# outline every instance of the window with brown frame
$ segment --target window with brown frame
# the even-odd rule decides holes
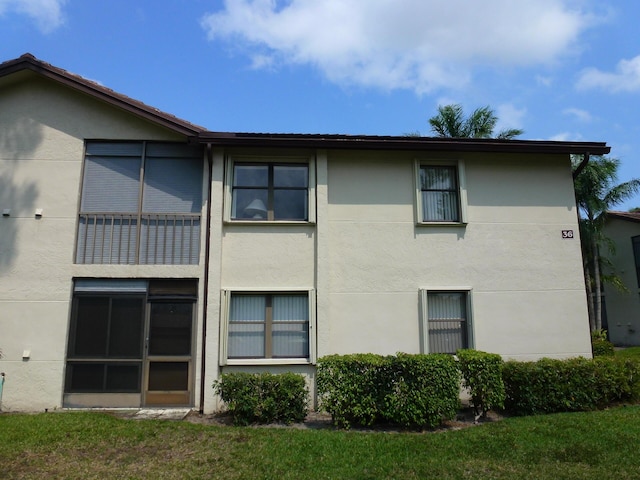
[[[309,312],[308,293],[234,293],[230,297],[228,320],[228,359],[261,358],[309,358]]]
[[[231,220],[258,221],[309,221],[309,165],[304,163],[288,163],[234,162],[233,168]]]

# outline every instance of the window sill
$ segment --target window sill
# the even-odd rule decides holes
[[[292,220],[288,221],[278,221],[256,220],[226,220],[222,222],[225,225],[258,225],[262,226],[273,225],[280,225],[289,226],[293,225],[302,226],[314,226],[316,222],[314,221],[296,221]]]
[[[312,365],[313,363],[307,358],[289,358],[267,359],[261,359],[257,358],[255,359],[229,359],[224,366],[259,366],[263,365],[267,366],[284,365]]]
[[[435,221],[433,222],[418,222],[417,221],[416,226],[423,227],[435,226],[442,227],[440,226],[453,227],[465,227],[467,226],[467,222],[445,222]]]

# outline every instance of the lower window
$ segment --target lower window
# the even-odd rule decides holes
[[[442,353],[455,354],[458,349],[472,348],[471,325],[469,311],[469,291],[422,290],[422,308],[424,340],[423,350],[427,353]]]
[[[252,292],[225,292],[227,299],[227,320],[226,359],[310,359],[310,311],[309,292],[299,292],[256,293]]]

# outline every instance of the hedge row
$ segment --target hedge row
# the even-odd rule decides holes
[[[576,358],[564,360],[544,359],[534,362],[507,361],[503,366],[502,374],[506,392],[505,406],[506,410],[518,415],[526,415],[573,411],[583,411],[601,408],[613,402],[630,400],[634,401],[640,398],[640,363],[635,360],[605,356],[592,359]]]
[[[334,424],[346,428],[352,425],[368,426],[381,422],[387,422],[407,427],[433,427],[454,416],[459,408],[459,395],[460,375],[454,357],[443,354],[421,355],[400,354],[386,357],[371,354],[325,356],[319,360],[317,371],[317,390],[320,408],[331,414]]]
[[[214,390],[223,400],[236,425],[248,425],[254,423],[271,423],[276,422],[289,423],[302,421],[306,418],[309,393],[304,379],[301,375],[292,373],[274,374],[267,373],[257,374],[239,372],[235,373],[223,374],[219,380],[214,383]]]
[[[380,356],[372,354],[334,355],[320,358],[317,369],[317,392],[320,409],[330,413],[335,425],[345,428],[355,425],[368,426],[383,422],[413,428],[434,427],[453,417],[459,409],[460,383],[469,390],[472,405],[478,417],[491,409],[502,408],[516,415],[526,415],[598,409],[618,401],[635,401],[640,399],[640,360],[606,356],[592,359],[576,358],[564,360],[542,359],[535,362],[502,361],[499,355],[471,350],[458,350],[457,359],[446,354]],[[307,413],[308,391],[302,375],[290,373],[276,375],[268,374],[231,373],[222,375],[214,385],[216,393],[220,395],[237,424],[284,422],[288,423],[302,421]]]

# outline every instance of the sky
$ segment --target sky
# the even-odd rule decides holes
[[[201,0],[0,0],[0,63],[28,52],[41,59],[212,131],[381,135],[432,134],[427,120],[435,114],[439,105],[460,104],[468,114],[478,107],[490,106],[500,119],[497,129],[522,128],[525,134],[518,138],[536,140],[605,141],[611,148],[611,156],[621,160],[618,182],[640,177],[640,2],[629,0]],[[640,206],[640,194],[615,208],[621,211]]]

